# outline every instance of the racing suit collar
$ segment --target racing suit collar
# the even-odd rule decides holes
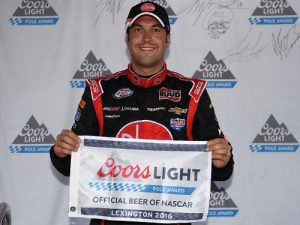
[[[131,66],[129,63],[128,67],[128,71],[127,75],[129,79],[133,84],[147,88],[153,86],[159,85],[160,84],[165,80],[167,73],[167,68],[166,63],[163,68],[160,72],[159,72],[147,78],[146,77],[144,78],[135,73],[131,68]]]

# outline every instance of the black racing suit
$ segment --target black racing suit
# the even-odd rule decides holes
[[[75,120],[72,130],[78,135],[85,135],[147,139],[184,140],[190,140],[207,141],[216,138],[225,138],[219,127],[211,101],[205,87],[206,82],[202,80],[187,78],[177,73],[167,70],[166,64],[162,71],[153,75],[149,79],[142,78],[134,73],[130,68],[111,75],[100,78],[87,81],[87,87],[86,87],[76,113]],[[212,180],[217,181],[227,180],[232,175],[234,162],[232,154],[229,163],[223,168],[217,168],[212,165]],[[63,158],[58,158],[51,147],[50,154],[52,162],[56,169],[65,176],[69,176],[70,172],[70,156]],[[108,225],[117,224],[145,224],[143,223],[135,223],[111,221],[103,221],[92,219],[91,224],[104,224]]]

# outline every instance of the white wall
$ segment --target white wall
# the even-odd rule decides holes
[[[246,0],[167,0],[169,16],[177,21],[171,27],[172,41],[167,58],[168,67],[187,76],[198,76],[224,85],[235,85],[228,88],[208,88],[221,126],[233,145],[236,164],[234,174],[231,180],[226,182],[216,182],[216,199],[212,199],[211,216],[206,224],[276,225],[287,224],[298,225],[300,220],[299,197],[299,182],[300,162],[298,144],[300,137],[300,123],[298,117],[300,109],[300,93],[298,89],[300,81],[300,24],[296,20],[300,13],[300,2],[296,0],[288,0],[286,7],[273,9],[264,7],[256,10],[261,5],[286,1]],[[107,65],[103,73],[115,72],[125,68],[129,61],[124,40],[125,35],[124,24],[129,8],[140,1],[112,0],[91,0],[87,1],[57,0],[48,0],[49,7],[45,9],[38,7],[40,16],[29,16],[28,12],[36,13],[37,11],[29,9],[17,11],[26,1],[29,5],[33,2],[27,0],[0,0],[0,197],[0,202],[5,201],[11,205],[13,225],[48,225],[87,224],[87,220],[71,220],[67,217],[68,193],[68,179],[57,173],[51,164],[47,152],[55,137],[62,129],[71,127],[74,115],[83,90],[70,85],[70,81],[78,85],[82,79],[73,79],[75,74],[83,77],[87,72],[82,64],[86,58],[92,65]],[[222,79],[209,79],[200,69],[205,62],[210,66],[223,68],[222,75],[218,69],[212,73]],[[269,24],[250,24],[249,18],[257,18]],[[291,24],[276,24],[276,18],[282,18]],[[35,135],[30,131],[43,131],[47,133]],[[278,12],[280,15],[266,15],[267,12]],[[34,23],[40,18],[43,25]],[[30,24],[17,25],[23,21]],[[100,74],[99,70],[89,74]],[[269,150],[260,153],[258,149]],[[285,132],[276,134],[277,130]]]

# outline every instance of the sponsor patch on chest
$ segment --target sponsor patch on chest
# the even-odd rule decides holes
[[[121,88],[123,89],[119,89],[113,96],[114,98],[119,99],[125,98],[130,96],[134,93],[133,92],[130,88]]]
[[[171,128],[177,131],[181,131],[185,126],[186,121],[185,119],[175,118],[171,118],[170,123]]]
[[[165,87],[161,87],[163,88],[160,88],[159,93],[159,100],[169,100],[175,102],[179,102],[181,99],[181,90],[175,90],[169,89]]]

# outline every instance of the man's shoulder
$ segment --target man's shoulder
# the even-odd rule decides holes
[[[189,77],[180,73],[174,71],[168,70],[168,75],[171,77],[173,77],[183,81],[191,82],[195,82],[198,83],[199,81],[203,83],[207,83],[205,82],[207,81],[193,77]]]
[[[88,79],[87,82],[93,81],[91,82],[96,82],[98,83],[99,81],[106,80],[116,79],[123,75],[127,75],[126,74],[128,70],[126,69],[119,71],[112,74],[106,75],[99,77],[91,79]]]
[[[106,75],[101,77],[86,80],[87,85],[90,89],[90,90],[92,97],[93,100],[97,99],[103,92],[102,86],[101,83],[103,81],[108,81],[117,79],[122,76],[126,75],[127,71],[127,69],[123,70],[122,70],[110,75]]]
[[[204,80],[192,77],[188,77],[179,73],[173,71],[169,71],[168,69],[168,75],[173,78],[177,79],[181,82],[187,82],[191,84],[190,93],[189,91],[190,96],[194,99],[195,102],[198,102],[202,94],[205,90],[205,89],[207,82]]]

